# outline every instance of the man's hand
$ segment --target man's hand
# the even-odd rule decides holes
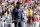
[[[17,20],[13,20],[11,21],[15,21]]]

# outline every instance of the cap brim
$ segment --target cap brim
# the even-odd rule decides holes
[[[18,3],[16,4],[20,4],[22,3]]]

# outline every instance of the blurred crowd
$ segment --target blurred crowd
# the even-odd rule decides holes
[[[40,0],[25,0],[21,2],[20,8],[22,8],[22,19],[21,24],[22,22],[22,27],[39,27],[40,23],[39,24],[40,20]],[[13,25],[11,25],[12,23],[12,11],[16,6],[16,2],[15,1],[11,2],[9,1],[7,1],[1,4],[0,5],[0,24],[1,22],[0,27],[4,26],[3,27],[5,27],[6,26],[7,27],[7,26],[10,27]],[[20,0],[19,1],[20,3]],[[15,24],[14,23],[14,25],[15,25]],[[15,26],[13,26],[13,27],[14,27]]]
[[[24,6],[22,8],[23,12],[22,10],[23,14],[22,12],[23,18],[24,26],[22,27],[40,27],[39,25],[40,21],[39,18],[40,20],[40,3],[39,3],[36,1],[30,1],[29,3],[25,3],[23,4]],[[26,24],[25,25],[25,23],[26,23]]]

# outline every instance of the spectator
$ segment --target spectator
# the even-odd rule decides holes
[[[22,11],[20,7],[20,2],[17,2],[17,6],[16,7],[13,11],[12,16],[13,14],[12,19],[13,22],[16,21],[15,23],[15,27],[18,27],[18,25],[19,23],[19,27],[22,27],[21,26],[21,21],[22,15]]]
[[[36,25],[38,21],[38,18],[36,12],[33,16],[33,20],[34,24],[33,22],[33,27],[37,27],[37,25]]]

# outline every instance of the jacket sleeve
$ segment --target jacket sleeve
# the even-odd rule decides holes
[[[23,17],[22,16],[22,11],[21,14],[21,21]]]
[[[15,9],[13,9],[12,16],[12,20],[14,20]]]

